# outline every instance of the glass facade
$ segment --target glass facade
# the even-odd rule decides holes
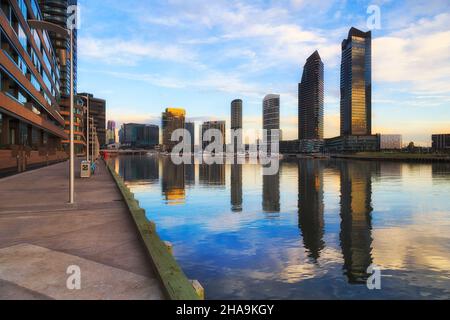
[[[163,142],[163,147],[166,151],[170,152],[177,142],[171,141],[171,136],[175,129],[184,129],[185,125],[185,114],[186,116],[185,110],[181,109],[171,108],[167,108],[165,112],[162,115],[162,120]]]
[[[31,29],[27,23],[29,19],[42,19],[38,5],[37,0],[0,0],[0,9],[3,23],[0,29],[0,94],[2,98],[0,106],[0,144],[2,148],[22,150],[20,157],[24,158],[23,150],[37,150],[44,148],[51,151],[60,150],[61,140],[66,137],[63,128],[63,119],[55,107],[59,99],[59,79],[55,55],[52,45],[43,46],[42,42],[46,43],[48,36],[45,31]],[[27,153],[26,158],[31,156]]]
[[[264,98],[263,103],[263,129],[268,131],[264,135],[263,143],[267,146],[267,152],[269,153],[271,152],[271,148],[272,140],[276,138],[272,136],[272,130],[277,130],[279,135],[280,125],[280,95],[269,94]],[[280,137],[278,135],[278,140]]]
[[[351,27],[348,38],[342,42],[341,83],[340,92],[341,90],[341,135],[371,135],[371,32],[363,32]]]
[[[298,122],[299,126],[298,137],[300,140],[307,139],[323,139],[324,131],[324,67],[319,54],[316,50],[307,60],[303,71],[302,80],[299,85],[298,102],[298,113],[299,117]]]

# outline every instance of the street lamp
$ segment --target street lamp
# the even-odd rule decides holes
[[[81,98],[86,100],[87,102],[87,118],[86,116],[87,122],[87,131],[86,129],[87,135],[87,140],[86,159],[89,163],[89,149],[90,137],[89,126],[90,118],[89,120],[90,104],[90,99],[89,95],[85,95],[87,96],[78,96]]]
[[[75,178],[74,169],[74,103],[74,90],[73,55],[73,30],[74,26],[68,29],[62,27],[58,25],[47,21],[35,20],[28,20],[28,24],[31,28],[50,31],[64,36],[65,38],[70,40],[70,139],[69,137],[70,145],[70,167],[69,190],[69,203],[72,204],[74,203],[74,176]]]

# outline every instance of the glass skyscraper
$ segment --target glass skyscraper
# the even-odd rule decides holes
[[[340,108],[341,110],[341,125],[340,123],[341,136],[346,135],[371,135],[371,32],[364,32],[352,27],[349,32],[348,37],[342,43],[341,80],[340,90],[341,96]]]
[[[298,137],[300,140],[307,139],[323,139],[324,133],[324,65],[318,52],[316,50],[307,60],[304,68],[301,83],[299,83],[298,100]]]
[[[270,94],[264,97],[263,104],[263,129],[267,131],[264,137],[263,142],[267,147],[267,153],[271,155],[271,148],[272,140],[276,141],[280,139],[280,95]],[[277,137],[273,136],[272,133],[278,135]],[[272,130],[276,130],[273,133]]]

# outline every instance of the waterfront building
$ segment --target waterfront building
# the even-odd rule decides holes
[[[270,94],[264,97],[263,104],[263,129],[267,131],[264,135],[263,144],[266,146],[267,154],[271,155],[271,145],[273,141],[280,141],[280,95]],[[272,130],[276,130],[273,133]]]
[[[298,87],[298,140],[316,140],[323,139],[324,135],[324,65],[317,50],[306,61],[303,72],[301,82]]]
[[[153,148],[159,144],[159,127],[156,125],[149,125],[143,124],[129,123],[127,124],[123,124],[122,128],[121,139],[123,139],[119,142],[123,145],[129,146],[132,148],[147,148],[145,149]]]
[[[340,124],[341,136],[348,135],[371,135],[372,120],[371,117],[371,91],[372,87],[371,80],[371,32],[364,32],[352,27],[349,32],[347,39],[343,40],[342,45],[342,57],[341,66],[340,89],[341,99],[340,104],[341,114]]]
[[[63,151],[61,141],[69,138],[64,130],[64,119],[61,115],[59,106],[60,88],[60,72],[55,51],[49,36],[47,32],[30,28],[27,21],[31,19],[43,20],[37,0],[5,0],[1,1],[0,38],[1,45],[0,58],[0,171],[20,172],[37,165],[49,163],[67,158],[67,154]]]
[[[178,144],[178,141],[171,141],[171,137],[173,132],[178,129],[185,129],[185,119],[186,113],[184,109],[174,108],[167,108],[162,114],[162,124],[163,140],[162,142],[164,151],[171,152],[174,146]]]
[[[450,134],[436,134],[432,135],[432,149],[436,151],[450,151]]]
[[[70,61],[70,40],[62,35],[53,32],[49,32],[50,39],[52,44],[55,49],[60,72],[60,81],[61,79],[60,91],[62,96],[70,96],[70,70],[71,66]],[[67,28],[68,14],[68,7],[72,5],[77,5],[77,0],[38,0],[42,15],[44,20],[60,26],[60,27]],[[73,34],[73,43],[74,47],[73,54],[74,62],[73,60],[74,68],[73,76],[74,86],[74,95],[77,91],[77,29],[74,29]]]
[[[94,95],[89,93],[79,93],[80,96],[85,96],[89,97],[89,115],[94,121],[94,127],[96,128],[98,140],[101,148],[107,145],[106,132],[106,101],[102,99],[94,97]],[[91,123],[92,125],[92,120]]]
[[[347,136],[341,136],[328,139],[325,139],[324,146],[325,152],[332,153],[358,152],[369,151],[375,152],[380,151],[380,135],[365,135],[361,136],[353,135]]]
[[[186,122],[185,124],[185,128],[190,134],[191,153],[193,153],[195,149],[195,123],[191,122]]]
[[[221,152],[225,151],[226,133],[226,122],[224,121],[207,121],[202,124],[201,128],[201,132],[200,141],[202,146],[202,150],[206,150],[204,149],[213,141],[209,141],[208,137],[204,137],[207,130],[214,129],[219,130],[221,133],[219,144],[223,145]],[[203,141],[206,139],[208,141]]]
[[[87,120],[85,116],[86,114],[84,105],[84,101],[75,97],[74,106],[74,149],[76,155],[86,155],[86,146],[87,144],[86,139],[87,135],[86,130],[86,122]],[[65,151],[68,153],[70,152],[70,143],[69,139],[70,131],[70,97],[66,95],[61,96],[60,103],[60,113],[64,119],[64,130],[67,135],[67,139],[62,140],[62,145]]]
[[[304,247],[308,252],[308,256],[316,262],[320,255],[325,245],[323,238],[324,234],[324,203],[323,180],[323,170],[321,162],[306,160],[299,160],[298,164],[298,225],[302,235]]]
[[[380,149],[383,150],[398,150],[402,149],[402,135],[392,134],[384,134],[380,135]]]
[[[236,99],[231,102],[231,129],[234,130],[242,129],[243,127],[242,121],[243,103],[241,99]],[[242,145],[242,136],[235,136],[233,141],[231,141],[231,142],[233,146],[233,152],[237,154],[237,149],[239,145]]]
[[[112,144],[116,143],[116,123],[113,121],[109,120],[107,123],[106,139],[107,143],[108,144]]]
[[[324,147],[324,140],[320,139],[304,139],[300,140],[280,141],[280,153],[285,154],[308,153],[319,153],[323,151]]]

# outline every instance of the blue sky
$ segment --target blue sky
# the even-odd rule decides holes
[[[237,97],[244,100],[244,128],[261,128],[262,99],[266,93],[277,93],[281,95],[281,123],[284,139],[297,139],[297,88],[306,58],[317,48],[325,65],[325,137],[331,137],[339,134],[339,80],[340,46],[351,26],[367,31],[368,5],[378,5],[381,10],[381,30],[373,30],[373,133],[403,133],[405,143],[414,140],[417,144],[430,145],[431,133],[450,133],[450,4],[449,0],[369,1],[322,0],[318,1],[296,0],[249,1],[235,0],[146,0],[79,0],[81,7],[81,27],[79,31],[78,92],[87,91],[107,100],[107,117],[120,123],[133,121],[160,124],[160,114],[167,107],[184,107],[188,118],[197,121],[220,119],[229,122],[230,102]]]

